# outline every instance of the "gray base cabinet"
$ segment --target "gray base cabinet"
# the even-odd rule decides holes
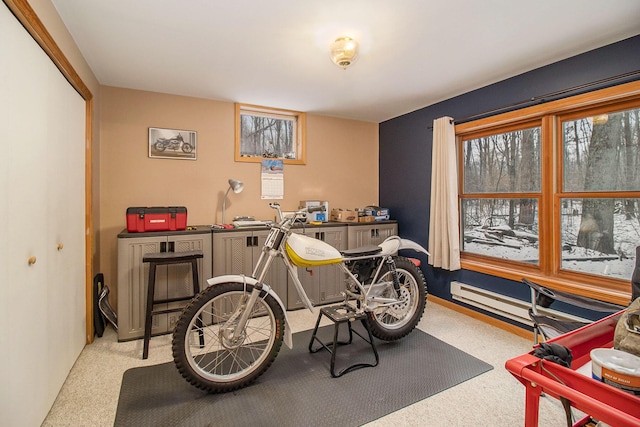
[[[310,268],[298,268],[298,276],[309,298],[314,305],[321,305],[341,301],[344,297],[340,294],[344,289],[345,274],[339,265],[326,266]],[[323,241],[329,244],[339,250],[343,250],[347,248],[347,226],[337,226],[333,227],[324,227],[297,231]],[[301,299],[291,278],[289,278],[288,295],[288,302],[287,309],[296,309],[304,307]]]
[[[139,233],[121,232],[118,236],[118,279],[117,284],[118,340],[123,341],[141,338],[144,334],[144,327],[149,264],[141,262],[145,254],[156,252],[202,250],[205,257],[198,261],[201,290],[206,287],[208,278],[228,274],[240,274],[251,275],[269,231],[264,229],[211,230],[206,226],[197,226],[194,231]],[[397,234],[397,222],[389,223],[351,224],[330,223],[319,227],[305,227],[296,231],[324,241],[340,250],[369,245],[377,245],[389,236]],[[339,265],[310,268],[298,268],[298,277],[314,306],[338,302],[343,299],[341,293],[344,289],[345,274]],[[190,267],[187,263],[158,267],[156,279],[156,299],[184,296],[192,290]],[[287,309],[296,309],[304,307],[282,260],[278,258],[264,281],[276,292]],[[180,313],[168,313],[153,316],[152,331],[154,335],[171,332]],[[183,301],[165,305],[164,309],[182,306]]]
[[[398,234],[397,223],[365,223],[361,224],[350,224],[348,228],[348,248],[351,249],[371,245],[377,245],[390,236]]]
[[[213,275],[218,276],[228,274],[244,274],[251,277],[255,265],[258,260],[269,230],[242,230],[241,231],[213,232]],[[264,282],[274,290],[286,307],[287,303],[287,274],[285,264],[278,257],[274,262]]]
[[[201,289],[207,286],[205,280],[211,277],[211,234],[208,228],[203,228],[203,233],[174,234],[157,232],[153,233],[121,233],[118,237],[118,279],[117,286],[118,336],[119,342],[143,337],[144,333],[149,264],[141,262],[145,254],[166,251],[181,252],[195,250],[202,250],[204,255],[203,259],[198,260],[198,270]],[[158,266],[156,276],[155,299],[161,299],[183,296],[192,293],[192,280],[190,264],[177,264],[166,266]],[[172,330],[179,315],[179,312],[156,315],[153,317],[152,334],[162,334]],[[185,302],[176,302],[171,304],[156,305],[156,309],[179,307]]]

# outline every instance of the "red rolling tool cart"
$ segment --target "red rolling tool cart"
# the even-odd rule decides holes
[[[595,348],[613,348],[614,330],[622,311],[603,319],[548,341],[569,348],[573,354],[572,369],[538,358],[529,353],[506,361],[505,368],[525,386],[525,427],[538,427],[539,401],[542,393],[557,399],[564,398],[570,402],[571,406],[589,415],[575,423],[574,427],[583,426],[592,418],[617,427],[640,427],[640,398],[629,393],[594,379],[578,370],[590,361],[590,351]]]

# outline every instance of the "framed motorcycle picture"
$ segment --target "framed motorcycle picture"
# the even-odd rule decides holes
[[[195,131],[160,128],[154,128],[150,127],[149,131],[148,150],[150,158],[176,159],[183,160],[197,160],[197,134]]]

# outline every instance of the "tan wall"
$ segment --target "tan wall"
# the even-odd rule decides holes
[[[116,294],[117,234],[125,228],[125,210],[131,206],[187,206],[189,225],[208,224],[221,221],[222,198],[228,187],[227,180],[233,178],[243,181],[245,186],[243,193],[229,195],[226,214],[227,221],[237,215],[250,215],[260,219],[274,219],[274,212],[268,206],[268,202],[260,199],[260,163],[234,162],[234,104],[230,103],[103,86],[101,90],[100,146],[100,263],[107,282]],[[300,200],[315,199],[328,200],[330,207],[352,208],[378,203],[378,124],[313,115],[307,115],[307,165],[284,165],[285,198],[279,202],[286,211],[296,208]],[[148,158],[148,127],[193,130],[197,132],[197,161]]]

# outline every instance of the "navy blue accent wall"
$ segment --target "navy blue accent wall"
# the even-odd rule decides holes
[[[639,79],[637,74],[591,86],[589,84],[640,70],[640,39],[639,35],[508,79],[383,122],[379,126],[380,155],[379,160],[380,182],[380,205],[391,209],[392,217],[399,221],[399,235],[414,240],[428,249],[430,203],[432,132],[433,120],[445,116],[453,117],[458,123],[498,113],[486,113],[498,109],[500,113]],[[441,298],[451,300],[449,284],[452,279],[525,300],[529,299],[528,287],[517,282],[469,271],[448,272],[428,266],[426,257],[421,257],[423,270],[429,285],[429,292]],[[579,87],[572,91],[564,90]]]

